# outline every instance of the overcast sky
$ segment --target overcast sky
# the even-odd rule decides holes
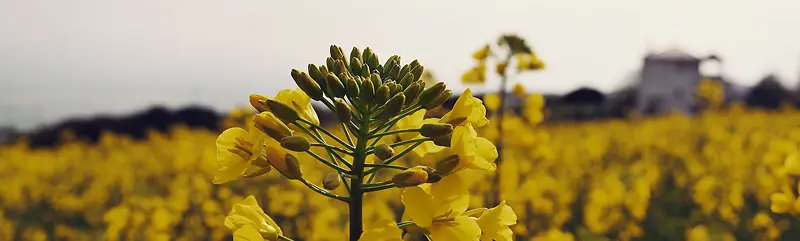
[[[722,57],[724,73],[744,85],[751,85],[766,73],[775,73],[792,87],[800,74],[800,2],[785,0],[746,1],[740,0],[681,0],[659,1],[632,0],[466,1],[347,1],[307,1],[131,0],[1,0],[0,5],[0,125],[12,124],[25,128],[71,116],[85,116],[98,113],[123,113],[157,104],[175,107],[191,103],[209,105],[220,111],[247,103],[247,94],[254,92],[272,96],[280,88],[291,87],[290,68],[304,68],[308,62],[323,63],[330,44],[340,45],[348,51],[352,46],[371,47],[384,59],[392,54],[402,55],[404,62],[417,58],[440,79],[449,82],[457,91],[464,88],[456,83],[460,74],[472,64],[470,53],[484,43],[493,42],[501,33],[516,33],[527,39],[549,67],[545,72],[517,76],[514,81],[523,81],[532,90],[552,93],[565,92],[580,86],[591,86],[606,92],[618,87],[627,75],[638,68],[645,53],[679,48],[696,55],[714,53]]]

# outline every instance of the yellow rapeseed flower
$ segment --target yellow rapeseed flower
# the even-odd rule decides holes
[[[302,118],[317,125],[320,125],[319,119],[311,104],[311,98],[304,92],[298,88],[296,89],[286,89],[279,91],[275,97],[275,100],[287,105],[293,108],[298,114]]]
[[[487,44],[483,46],[480,49],[473,53],[473,55],[472,55],[475,60],[481,61],[486,60],[491,53],[491,50],[490,45]]]
[[[500,108],[501,102],[502,101],[499,95],[495,94],[486,94],[483,100],[487,109],[492,111],[496,111]]]
[[[465,168],[492,171],[496,169],[496,165],[494,162],[498,155],[497,149],[492,142],[487,139],[482,137],[478,137],[477,133],[470,123],[463,126],[457,126],[453,131],[451,142],[451,149],[452,153],[458,155],[459,163],[451,172],[451,173]]]
[[[390,220],[386,219],[382,219],[369,225],[368,226],[361,235],[359,241],[402,241],[402,230],[397,227],[396,223]]]
[[[254,196],[249,196],[240,203],[234,205],[232,210],[224,221],[226,227],[233,231],[234,241],[254,241],[259,240],[276,241],[282,233],[280,228],[258,205]]]
[[[469,205],[469,192],[461,179],[457,174],[445,177],[437,183],[421,185],[404,189],[401,196],[401,201],[406,207],[405,211],[408,216],[417,225],[428,230],[433,240],[448,241],[476,241],[480,240],[481,232],[480,228],[474,218],[463,215]]]
[[[486,117],[486,109],[481,100],[477,98],[473,97],[471,90],[468,87],[459,97],[450,112],[446,113],[440,120],[441,123],[449,123],[455,126],[469,123],[477,127],[483,126],[489,123],[489,121]]]
[[[513,237],[513,231],[508,227],[517,223],[517,216],[511,208],[510,206],[506,205],[506,201],[502,201],[498,206],[485,211],[478,217],[477,222],[482,232],[481,241],[511,241]]]
[[[228,129],[218,136],[216,141],[218,168],[217,172],[212,181],[215,185],[235,180],[245,172],[253,161],[261,157],[263,152],[264,142],[266,136],[260,131],[251,126],[249,131],[236,127]]]

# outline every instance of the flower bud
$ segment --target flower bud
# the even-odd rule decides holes
[[[404,94],[406,98],[405,99],[404,105],[409,105],[415,102],[421,92],[420,89],[420,85],[416,83],[413,83],[415,84],[411,84],[408,88],[407,87],[403,93]]]
[[[427,178],[426,183],[435,183],[441,180],[443,176],[443,174],[439,171],[433,168],[426,166],[421,166],[421,169],[425,171],[426,172],[428,177]]]
[[[253,106],[257,111],[261,112],[270,111],[269,107],[267,106],[266,102],[268,98],[264,96],[256,94],[251,94],[249,97],[249,101],[252,107]]]
[[[329,72],[330,73],[338,73],[336,65],[336,60],[330,57],[329,56],[326,60],[326,63],[327,69]],[[328,74],[324,75],[327,76],[327,75]]]
[[[459,159],[457,155],[450,155],[441,160],[437,161],[434,168],[444,175],[448,175],[449,174],[457,167],[459,163]]]
[[[337,99],[335,104],[337,117],[338,117],[341,122],[349,122],[351,119],[351,115],[352,111],[349,105],[342,99]]]
[[[381,160],[385,160],[391,158],[395,153],[392,147],[391,147],[387,144],[383,144],[375,146],[374,151],[375,156],[381,159]]]
[[[423,103],[423,107],[427,110],[430,110],[442,105],[445,102],[452,96],[452,91],[448,89],[449,90],[446,90],[442,93],[435,99],[431,102]]]
[[[320,68],[313,64],[309,64],[308,67],[308,72],[309,74],[312,78],[320,87],[322,89],[326,88],[326,79],[325,77],[327,73],[323,73],[320,69]],[[324,66],[320,66],[323,67],[324,69]]]
[[[412,70],[417,67],[420,66],[419,61],[417,59],[413,60],[413,61],[409,63],[409,65]]]
[[[450,147],[451,143],[452,134],[453,133],[433,138],[433,143],[438,146],[446,147]]]
[[[389,89],[389,96],[390,98],[396,94],[397,93],[396,91],[397,87],[396,89],[397,82],[396,84],[393,80],[387,80],[385,83]]]
[[[423,104],[426,103],[433,101],[445,90],[446,86],[443,82],[439,82],[429,88],[425,89],[420,95],[419,100],[419,102]]]
[[[507,65],[504,63],[498,63],[496,66],[496,72],[498,75],[505,76],[506,74],[506,69]]]
[[[271,167],[269,166],[265,166],[267,167],[261,167],[253,171],[243,174],[242,177],[247,178],[251,178],[255,177],[260,176],[267,173],[271,170]]]
[[[312,99],[319,101],[323,99],[323,93],[321,87],[307,74],[298,70],[293,69],[291,74],[295,82],[299,88],[303,91]]]
[[[403,66],[402,67],[398,73],[397,77],[395,78],[402,80],[409,72],[410,74],[411,69],[410,65],[407,64]],[[403,81],[399,82],[402,83],[402,82]]]
[[[390,96],[394,96],[399,93],[403,92],[404,88],[399,84],[395,84],[396,85],[392,86],[393,88],[393,89]]]
[[[323,178],[322,182],[323,186],[326,190],[334,190],[340,186],[341,182],[340,177],[339,179],[339,174],[335,172],[331,172],[331,173],[326,174]]]
[[[358,82],[355,77],[348,77],[343,80],[345,81],[346,93],[349,97],[353,98],[357,98],[359,95],[360,90],[358,84]]]
[[[335,45],[331,45],[330,48],[330,54],[333,59],[337,60],[341,60],[345,58],[344,53],[340,47]]]
[[[359,75],[359,77],[362,73],[362,71],[369,71],[367,70],[362,70],[362,62],[357,58],[351,58],[350,64],[350,68],[352,72],[355,75]]]
[[[374,53],[373,52],[370,47],[366,47],[362,53],[361,59],[364,60],[365,63],[369,61],[366,60],[369,60],[370,56]],[[370,66],[371,68],[374,66]]]
[[[390,63],[391,67],[387,74],[388,77],[394,79],[398,79],[398,76],[401,69],[401,67],[399,64],[399,62],[394,62]]]
[[[309,150],[311,146],[309,140],[306,138],[302,136],[289,136],[280,140],[280,142],[281,146],[289,150],[297,152],[303,152]]]
[[[344,86],[340,80],[337,76],[331,73],[330,72],[327,76],[327,84],[328,88],[335,97],[340,97],[338,98],[344,97],[345,93],[346,94]]]
[[[278,171],[283,175],[289,179],[294,180],[298,179],[302,176],[299,163],[296,157],[291,154],[286,152],[283,148],[273,145],[267,145],[266,149],[267,161]]]
[[[414,73],[408,73],[404,75],[399,82],[399,85],[403,87],[404,90],[406,88],[413,84],[415,78],[413,74]]]
[[[378,90],[383,84],[383,82],[379,74],[378,73],[374,73],[370,75],[370,80],[372,83],[374,88],[374,92],[376,92],[376,94]]]
[[[376,117],[379,118],[388,118],[396,116],[402,111],[402,108],[405,101],[405,97],[403,93],[399,93],[390,99],[384,106],[385,107],[381,113]]]
[[[278,101],[269,99],[266,102],[267,105],[271,111],[271,112],[285,123],[291,123],[296,121],[299,117],[298,113],[294,109],[283,103]]]
[[[390,89],[387,85],[383,84],[377,91],[375,95],[374,101],[376,101],[373,103],[380,105],[384,104],[389,99],[390,95]]]
[[[286,172],[282,172],[282,174],[286,177],[291,180],[296,180],[301,178],[302,174],[300,166],[298,159],[294,156],[288,153],[287,153],[285,157],[286,165]]]
[[[258,128],[271,137],[276,140],[280,140],[284,138],[292,135],[292,132],[286,124],[285,124],[279,119],[271,112],[263,112],[258,114],[253,117],[253,120]]]
[[[438,137],[449,134],[453,131],[453,126],[449,124],[435,123],[430,123],[426,124],[423,124],[420,129],[420,134],[425,137],[435,138]]]
[[[413,82],[416,82],[420,80],[424,72],[424,67],[422,66],[415,66],[411,71],[411,72],[414,76]]]
[[[360,75],[359,76],[366,78],[368,78],[370,74],[370,69],[368,65],[364,63],[362,63],[362,67],[361,68],[362,70]]]
[[[428,173],[424,170],[423,170],[421,166],[416,166],[418,167],[413,167],[403,171],[393,176],[392,181],[398,188],[402,188],[416,186],[427,182],[428,177]]]
[[[341,76],[342,75],[349,75],[349,69],[347,65],[344,61],[340,60],[336,60],[336,71],[337,75]]]
[[[374,100],[375,90],[373,84],[369,79],[366,79],[361,82],[360,89],[359,98],[360,100],[365,102],[370,103]]]
[[[370,54],[366,59],[365,57],[365,62],[370,68],[371,69],[376,70],[380,70],[380,66],[378,57],[374,53],[370,52]],[[366,54],[366,49],[365,52],[364,54]]]
[[[358,59],[363,60],[362,55],[360,51],[357,47],[353,47],[353,49],[351,51],[350,56],[351,60],[355,58]]]

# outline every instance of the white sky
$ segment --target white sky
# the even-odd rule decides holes
[[[132,0],[2,0],[0,4],[0,125],[34,126],[69,116],[84,116],[97,113],[122,113],[158,104],[176,107],[191,103],[210,105],[220,110],[247,103],[247,94],[254,92],[270,95],[293,84],[289,75],[290,68],[304,69],[308,62],[323,63],[330,44],[341,45],[348,53],[351,46],[372,47],[384,61],[390,54],[400,54],[405,62],[416,59],[457,90],[464,88],[456,83],[460,74],[472,64],[470,54],[483,43],[492,42],[502,33],[515,33],[527,39],[549,67],[545,72],[517,76],[514,81],[524,81],[530,90],[552,93],[566,92],[581,86],[591,86],[606,92],[615,89],[628,74],[638,68],[645,53],[677,47],[697,55],[715,53],[722,57],[724,72],[742,85],[751,85],[766,73],[775,73],[793,87],[800,73],[800,2],[785,0],[744,1],[740,0],[673,0],[669,1],[615,0],[422,1],[310,1]]]

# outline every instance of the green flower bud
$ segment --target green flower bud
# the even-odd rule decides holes
[[[355,58],[362,60],[363,60],[362,57],[361,51],[356,47],[354,46],[352,50],[351,51],[350,55],[351,61],[354,57]]]
[[[420,88],[420,85],[415,83],[410,86],[403,91],[403,94],[406,96],[404,104],[406,106],[411,104],[415,102],[421,92],[419,88]]]
[[[361,59],[364,60],[365,64],[370,59],[371,55],[373,55],[374,54],[370,47],[366,47],[368,48],[365,48],[361,56]],[[371,65],[370,67],[372,67]]]
[[[331,172],[331,173],[326,174],[323,178],[322,182],[323,186],[326,190],[334,190],[340,186],[341,182],[340,177],[339,179],[339,174],[335,172]]]
[[[402,78],[399,83],[403,88],[404,89],[410,86],[415,81],[414,79],[416,78],[413,73],[406,73]]]
[[[452,95],[452,91],[450,90],[445,90],[444,92],[440,94],[437,98],[430,102],[426,103],[423,104],[423,106],[426,110],[430,110],[435,108],[441,105],[449,99]]]
[[[445,135],[450,134],[453,130],[453,126],[449,124],[437,123],[430,123],[426,124],[423,124],[420,129],[420,134],[425,137],[436,138]]]
[[[428,173],[420,167],[416,167],[410,168],[399,173],[393,176],[392,181],[398,188],[402,188],[416,186],[427,182],[428,178]]]
[[[398,73],[397,78],[398,79],[402,80],[402,78],[404,78],[406,74],[410,73],[411,69],[410,70],[410,65],[406,64],[407,65],[402,66]]]
[[[392,80],[387,80],[385,83],[389,89],[389,95],[390,97],[393,96],[397,93],[396,90],[396,86],[397,84]]]
[[[266,104],[266,100],[268,100],[268,98],[264,96],[256,94],[252,94],[250,95],[249,96],[249,101],[252,107],[253,107],[259,112],[261,112],[270,111],[268,106]]]
[[[308,95],[311,99],[319,101],[324,97],[322,90],[318,84],[307,74],[298,70],[293,69],[291,74],[297,86]]]
[[[361,82],[359,97],[360,100],[364,102],[370,103],[374,100],[375,90],[372,81],[366,79]]]
[[[379,59],[377,55],[373,53],[372,53],[365,59],[365,63],[371,68],[369,69],[375,70],[382,71],[382,69],[379,63]]]
[[[404,88],[400,85],[399,84],[395,84],[395,85],[391,87],[393,87],[393,90],[391,92],[391,96],[394,96],[398,94],[398,93],[402,93]]]
[[[360,90],[357,79],[353,77],[347,77],[345,80],[346,92],[349,97],[353,98],[357,98],[359,95]]]
[[[336,70],[337,75],[341,76],[342,74],[349,75],[349,73],[347,65],[344,61],[340,60],[336,60]]]
[[[337,69],[336,68],[336,60],[330,57],[329,56],[326,60],[326,64],[328,71],[334,73],[338,73]]]
[[[437,145],[438,146],[446,147],[450,147],[451,143],[452,134],[453,133],[433,138],[433,143]]]
[[[370,70],[368,65],[366,63],[362,63],[361,72],[360,76],[366,78],[368,78],[370,74]]]
[[[367,70],[362,70],[362,62],[357,58],[351,58],[350,67],[350,68],[352,71],[353,75],[357,75],[358,76],[362,75],[362,71],[369,71]]]
[[[383,85],[383,82],[379,74],[374,73],[370,75],[370,80],[372,83],[374,88],[374,92],[377,92],[379,88]]]
[[[388,70],[388,77],[394,79],[398,79],[400,68],[401,70],[401,67],[398,62],[395,62],[391,63],[392,67],[391,68],[389,72]]]
[[[340,98],[345,96],[346,92],[344,86],[339,78],[335,75],[331,73],[330,72],[327,76],[327,84],[328,88],[333,96],[338,97]]]
[[[388,118],[396,116],[401,112],[403,105],[405,101],[405,97],[403,93],[399,93],[391,98],[384,106],[385,107],[381,113],[376,117],[379,118]]]
[[[392,55],[392,56],[388,58],[386,62],[384,63],[384,67],[388,65],[390,63],[394,61],[395,62],[400,63],[400,56],[396,55]]]
[[[342,99],[337,99],[335,104],[337,117],[338,117],[340,121],[345,122],[349,122],[351,119],[351,115],[352,111],[349,105]]]
[[[381,159],[381,160],[385,160],[391,158],[395,153],[392,147],[391,147],[387,144],[382,144],[375,146],[374,151],[375,156]]]
[[[320,70],[320,68],[313,64],[309,64],[308,67],[309,74],[322,89],[326,88],[326,80],[325,75]]]
[[[285,172],[281,172],[287,179],[293,180],[297,180],[301,178],[302,178],[302,174],[299,162],[297,158],[291,154],[287,153],[285,159],[286,168]],[[276,168],[280,172],[281,170],[282,169]]]
[[[299,117],[298,113],[292,108],[287,105],[275,100],[269,99],[265,101],[268,107],[274,115],[280,119],[285,123],[292,123],[296,121]]]
[[[253,116],[252,119],[256,126],[269,136],[276,140],[280,140],[287,136],[291,136],[292,132],[286,124],[281,120],[275,116],[273,112],[263,112]]]
[[[424,67],[422,66],[417,66],[413,68],[411,72],[414,76],[412,82],[416,82],[420,80],[424,72]]]
[[[437,161],[435,165],[436,170],[445,175],[449,174],[457,167],[459,163],[459,159],[457,155],[450,155],[441,160]]]
[[[446,86],[443,82],[438,82],[438,83],[426,89],[420,94],[419,98],[419,102],[423,104],[428,103],[433,101],[445,90]]]
[[[310,143],[307,138],[306,138],[302,136],[289,136],[280,140],[280,142],[281,146],[289,150],[297,152],[303,152],[309,150],[311,146]]]
[[[330,54],[333,59],[342,60],[346,59],[343,51],[340,47],[335,45],[331,45],[330,48]]]
[[[409,62],[410,67],[412,70],[417,67],[420,66],[419,61],[415,59],[416,60],[413,60],[410,64]]]
[[[390,95],[390,91],[391,91],[388,85],[382,85],[377,91],[374,98],[375,102],[373,103],[380,105],[384,104],[389,99]]]
[[[427,178],[426,183],[435,183],[441,180],[443,176],[443,173],[433,168],[426,166],[420,166],[422,170],[426,172],[427,174]]]
[[[381,77],[386,78],[393,78],[390,74],[397,65],[392,62],[392,59],[389,59],[387,63],[383,65],[383,69],[381,73]],[[398,70],[397,70],[398,72],[400,71]]]
[[[319,65],[319,69],[322,74],[323,77],[327,76],[330,72],[326,66],[325,65],[321,65],[320,67]],[[326,78],[324,81],[327,82]]]

